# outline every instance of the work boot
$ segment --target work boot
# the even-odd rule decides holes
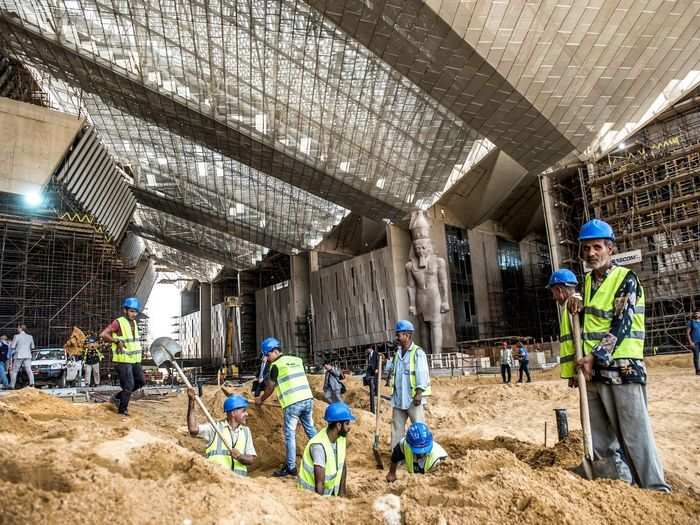
[[[118,415],[125,416],[123,417],[128,417],[129,415],[128,410],[124,410],[123,412],[118,412]]]
[[[290,470],[286,464],[279,469],[275,471],[271,474],[275,477],[296,476],[298,475],[298,472],[296,468],[291,469]]]

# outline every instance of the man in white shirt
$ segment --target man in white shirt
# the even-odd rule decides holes
[[[31,369],[32,355],[32,351],[35,347],[34,341],[31,335],[26,333],[26,325],[22,324],[17,327],[18,332],[14,337],[10,345],[13,351],[13,362],[11,370],[11,375],[10,388],[14,390],[19,369],[24,367],[29,380],[29,386],[34,388],[34,377]]]

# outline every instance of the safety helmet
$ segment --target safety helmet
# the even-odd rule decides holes
[[[126,309],[131,309],[135,310],[138,312],[142,311],[141,310],[141,305],[139,299],[136,297],[129,297],[123,300],[122,307]]]
[[[414,326],[410,321],[406,320],[400,320],[396,323],[395,327],[395,331],[398,332],[413,332],[415,331]]]
[[[593,219],[583,224],[578,235],[578,241],[598,239],[606,239],[612,241],[615,239],[614,233],[612,227],[605,221],[598,219]]]
[[[235,394],[226,398],[223,406],[224,412],[228,413],[241,408],[248,408],[248,402],[242,395]]]
[[[97,336],[93,335],[90,335],[86,337],[85,342],[86,344],[97,343],[98,341],[98,340]]]
[[[549,280],[547,287],[550,288],[556,285],[574,286],[578,285],[578,281],[576,276],[570,269],[562,268],[552,273]]]
[[[327,406],[324,416],[324,418],[328,423],[350,421],[355,421],[356,419],[352,414],[348,405],[342,402],[335,402]]]
[[[427,454],[433,449],[433,437],[431,432],[426,424],[421,422],[414,422],[408,429],[406,436],[406,440],[414,454]]]
[[[272,350],[281,348],[281,344],[280,341],[273,337],[268,337],[262,341],[261,346],[262,355],[265,356],[269,354]]]

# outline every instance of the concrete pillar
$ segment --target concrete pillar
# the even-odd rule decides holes
[[[306,328],[306,316],[310,306],[310,277],[311,253],[303,253],[291,256],[290,267],[290,282],[291,302],[290,307],[291,311],[289,317],[292,324],[291,329],[292,339],[291,343],[294,349],[294,353],[304,356],[309,360],[311,347]],[[314,258],[317,266],[317,253]]]
[[[561,266],[563,257],[562,257],[556,225],[558,218],[558,214],[555,208],[552,196],[552,188],[551,179],[546,175],[540,176],[540,185],[542,200],[542,206],[545,220],[545,224],[551,263],[553,270],[559,269]]]
[[[200,283],[200,316],[201,330],[200,334],[201,340],[201,355],[203,362],[210,362],[212,358],[212,348],[211,325],[212,320],[211,309],[211,283]]]

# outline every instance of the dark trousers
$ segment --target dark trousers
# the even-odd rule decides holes
[[[145,385],[145,380],[142,368],[140,363],[120,363],[116,365],[119,378],[119,382],[122,389],[116,396],[119,401],[119,413],[123,413],[127,410],[129,401],[133,392],[141,388]]]
[[[511,381],[511,366],[507,364],[502,364],[501,367],[501,372],[503,383],[510,383]]]
[[[370,406],[370,410],[372,413],[376,413],[376,408],[375,403],[376,405],[377,383],[377,379],[376,375],[369,377],[369,384]]]
[[[694,345],[693,356],[693,362],[696,373],[700,373],[700,342],[696,342]]]
[[[528,366],[529,364],[529,360],[521,360],[520,363],[519,375],[519,379],[518,382],[522,382],[523,380],[523,373],[525,373],[527,377],[527,382],[531,382],[531,379]]]

